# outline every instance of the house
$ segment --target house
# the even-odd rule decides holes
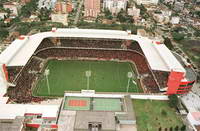
[[[52,12],[51,17],[52,22],[59,22],[65,25],[68,25],[68,14],[57,13],[53,13]]]
[[[170,22],[173,24],[179,24],[180,22],[180,17],[175,16],[173,17],[172,17]]]
[[[0,20],[5,18],[6,15],[7,17],[7,13],[3,11],[0,11]]]
[[[10,13],[16,16],[18,16],[18,12],[21,6],[20,7],[19,3],[15,2],[7,2],[3,4],[3,8],[8,9],[12,12]]]

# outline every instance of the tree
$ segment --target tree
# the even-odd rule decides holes
[[[173,38],[175,41],[179,41],[184,39],[185,35],[181,33],[177,33],[175,32],[173,33],[172,34]]]
[[[176,94],[175,94],[168,96],[169,98],[169,103],[170,107],[175,108],[177,107],[178,103],[178,98]]]
[[[198,30],[194,32],[194,36],[196,37],[200,37],[200,31]]]
[[[28,17],[32,14],[31,13],[36,11],[38,6],[38,0],[31,0],[30,2],[24,5],[21,9],[20,16],[27,17]]]
[[[167,116],[167,112],[163,109],[162,109],[161,113],[163,116]]]
[[[104,11],[104,12],[106,19],[112,20],[113,18],[112,14],[109,9],[105,8]]]
[[[186,126],[184,125],[181,127],[181,131],[186,131]]]
[[[31,30],[29,25],[25,23],[21,24],[21,25],[17,27],[16,31],[18,31],[21,35],[25,35],[31,31],[29,30]]]
[[[0,39],[2,39],[8,36],[9,34],[8,30],[7,30],[3,28],[1,28],[0,31]]]
[[[40,21],[45,21],[50,19],[50,16],[51,10],[50,10],[45,7],[46,8],[41,8],[40,11],[40,13],[38,17],[40,18]]]
[[[119,13],[117,15],[118,20],[122,23],[124,23],[126,20],[126,16],[125,18],[126,13],[122,8]]]
[[[175,129],[175,131],[179,131],[179,127],[177,126],[173,129]]]
[[[170,39],[167,37],[165,38],[164,39],[164,44],[171,50],[174,48],[172,44]]]

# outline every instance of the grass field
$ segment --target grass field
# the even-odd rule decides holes
[[[160,126],[162,129],[162,131],[166,130],[165,127],[169,131],[172,126],[173,129],[177,126],[179,126],[179,130],[181,128],[183,124],[182,122],[177,116],[174,109],[170,108],[167,101],[159,101],[141,100],[133,100],[133,104],[136,116],[137,125],[138,131],[159,131]]]
[[[33,93],[33,95],[38,96],[63,96],[65,90],[66,91],[80,91],[83,89],[87,89],[87,79],[85,75],[86,70],[91,70],[90,84],[89,89],[94,90],[97,92],[126,92],[128,79],[127,74],[129,72],[134,70],[132,64],[127,62],[123,62],[103,61],[83,61],[67,60],[63,61],[55,60],[51,60],[47,63],[47,67],[50,71],[50,73],[48,77],[49,81],[50,93],[48,93],[47,83],[46,76],[42,75]],[[140,88],[131,81],[136,81],[136,76],[134,73],[134,76],[130,82],[129,91],[130,92],[141,92],[141,88]]]

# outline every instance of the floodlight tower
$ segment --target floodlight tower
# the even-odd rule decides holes
[[[45,69],[45,73],[44,73],[46,77],[48,90],[48,94],[50,95],[50,90],[48,77],[50,73],[50,70],[49,69]]]
[[[127,90],[127,94],[129,90],[130,81],[133,76],[133,73],[132,72],[128,72],[127,75],[128,79]]]
[[[86,71],[86,74],[85,74],[87,78],[87,90],[89,90],[89,82],[91,75],[91,70]]]

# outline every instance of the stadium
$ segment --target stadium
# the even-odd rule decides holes
[[[93,112],[99,112],[99,115],[110,116],[110,122],[114,121],[114,116],[117,116],[116,112],[120,112],[118,119],[123,123],[135,124],[135,119],[128,117],[129,115],[123,116],[122,114],[132,112],[132,107],[126,107],[124,100],[131,101],[129,95],[136,94],[160,94],[164,95],[179,94],[185,94],[190,91],[196,79],[195,73],[191,65],[183,58],[179,55],[170,51],[167,47],[158,40],[152,40],[148,38],[131,34],[130,31],[105,30],[87,29],[79,29],[75,28],[69,29],[59,29],[53,28],[52,31],[39,33],[29,36],[21,36],[10,44],[0,55],[1,70],[0,75],[0,86],[1,84],[0,94],[1,104],[8,104],[39,102],[49,98],[64,97],[63,103],[59,109],[61,117],[63,111],[66,116],[64,109],[68,111],[75,110],[77,111],[73,118],[78,117],[82,118],[87,114],[93,116]],[[66,96],[65,92],[79,94],[78,98],[71,96]],[[121,94],[126,95],[110,99],[114,94]],[[82,92],[86,92],[86,96],[80,97]],[[102,124],[95,123],[97,126],[102,129]],[[96,119],[103,123],[97,115]],[[77,131],[79,130],[80,123],[77,126]],[[33,108],[28,106],[22,108],[29,108]],[[127,108],[131,111],[123,110]],[[86,129],[89,127],[80,127]],[[39,125],[31,125],[37,127]],[[115,130],[115,126],[111,129]],[[29,114],[31,112],[25,112]],[[135,116],[133,114],[129,116]]]
[[[8,96],[10,101],[18,103],[25,103],[33,101],[40,101],[42,98],[37,96],[63,96],[64,91],[80,91],[88,88],[87,85],[87,78],[84,72],[91,71],[90,82],[90,89],[99,92],[127,92],[127,82],[129,79],[126,73],[131,72],[132,76],[130,81],[128,92],[133,93],[152,93],[175,94],[183,94],[189,92],[196,79],[195,74],[191,67],[184,63],[180,56],[172,54],[165,45],[160,43],[159,41],[153,40],[139,36],[133,35],[128,31],[97,30],[85,29],[52,29],[51,32],[40,33],[30,36],[22,36],[11,44],[0,56],[0,61],[2,65],[1,79],[1,96]],[[48,69],[48,83],[45,73]]]

